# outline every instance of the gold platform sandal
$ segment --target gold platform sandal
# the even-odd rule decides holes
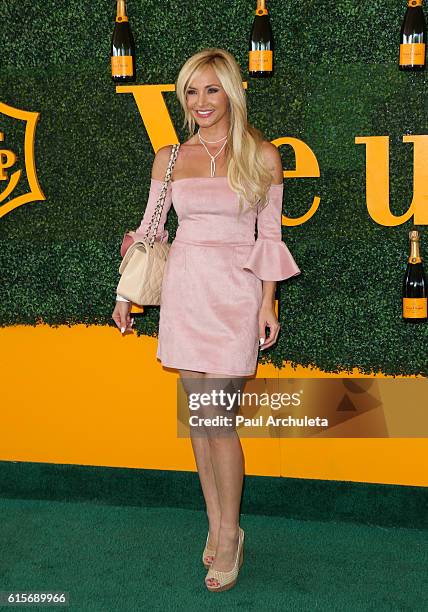
[[[204,565],[207,570],[209,569],[214,559],[216,550],[208,547],[209,531],[208,533],[205,548],[203,552],[202,559],[202,561]]]
[[[216,570],[210,567],[205,578],[205,584],[208,590],[214,592],[218,592],[227,590],[231,588],[236,584],[240,567],[242,566],[243,560],[244,530],[239,527],[239,536],[237,553],[234,566],[231,571],[222,571]],[[206,583],[211,577],[217,581],[218,581],[219,585],[215,587]]]

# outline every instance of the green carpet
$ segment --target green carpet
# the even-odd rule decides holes
[[[246,531],[244,562],[236,588],[224,593],[209,593],[202,582],[206,573],[200,560],[206,536],[207,524],[204,512],[184,508],[122,506],[41,500],[1,499],[0,504],[0,538],[2,550],[0,560],[0,590],[61,590],[70,592],[69,609],[78,611],[197,610],[284,610],[301,611],[326,610],[420,611],[428,609],[428,539],[426,530],[363,525],[347,522],[322,522],[272,516],[242,514],[241,525]],[[12,609],[28,610],[33,608],[21,607]]]
[[[241,509],[243,514],[252,515],[258,514],[317,521],[342,521],[387,527],[398,527],[428,529],[428,487],[281,477],[273,477],[245,475]],[[0,461],[0,494],[1,498],[32,499],[71,502],[87,502],[117,505],[145,507],[175,507],[204,512],[205,504],[197,472],[60,464]]]

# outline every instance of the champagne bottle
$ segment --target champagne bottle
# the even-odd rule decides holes
[[[266,0],[257,0],[257,6],[253,23],[249,44],[249,77],[270,77],[273,73],[273,61],[274,43],[270,21],[266,5]]]
[[[399,69],[407,71],[419,71],[425,69],[426,61],[426,23],[423,11],[422,4],[423,0],[408,0],[408,4],[402,25],[400,35],[400,44]]]
[[[414,323],[427,322],[427,283],[420,254],[419,233],[416,229],[409,232],[410,244],[410,254],[404,279],[402,293],[403,317],[403,321]]]
[[[123,83],[135,81],[136,77],[135,52],[134,38],[132,32],[126,12],[126,0],[117,0],[117,13],[115,25],[112,38],[111,51],[111,56],[112,78],[114,82]]]
[[[280,317],[279,308],[280,298],[279,291],[278,282],[276,285],[275,292],[275,296],[274,309],[276,316],[279,322],[279,315]]]

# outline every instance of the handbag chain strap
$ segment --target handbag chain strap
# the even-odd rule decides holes
[[[153,246],[155,239],[163,208],[169,183],[180,145],[180,143],[173,145],[171,154],[168,166],[160,193],[157,202],[156,206],[149,224],[143,237],[148,237],[151,230],[154,230],[149,240],[149,246]]]

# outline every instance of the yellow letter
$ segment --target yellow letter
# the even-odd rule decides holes
[[[295,170],[285,170],[283,174],[285,178],[320,177],[320,169],[315,155],[308,145],[299,139],[291,137],[282,137],[272,141],[272,144],[278,147],[281,145],[287,144],[292,146],[295,154],[296,164]],[[298,218],[292,219],[282,215],[282,224],[288,226],[295,226],[303,224],[314,215],[319,206],[320,200],[320,196],[315,196],[309,211],[304,215]]]
[[[414,196],[411,204],[407,212],[400,216],[393,215],[390,210],[389,193],[389,136],[376,136],[372,137],[355,137],[356,144],[366,144],[366,193],[367,207],[369,214],[376,223],[385,226],[397,226],[406,222],[414,215],[414,224],[428,224],[428,197],[426,189],[428,177],[428,171],[426,166],[428,161],[428,136],[403,136],[403,142],[414,142]]]

